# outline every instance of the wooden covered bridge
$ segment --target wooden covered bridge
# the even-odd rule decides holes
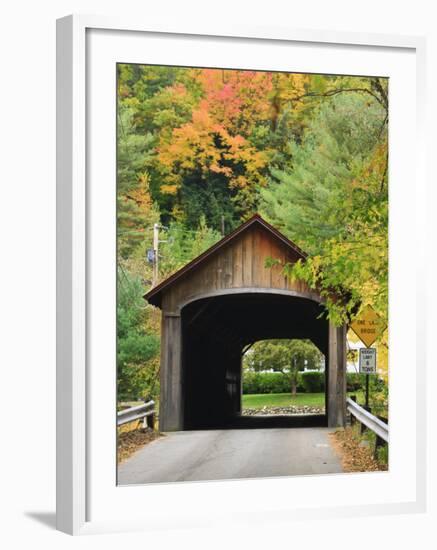
[[[302,282],[290,280],[284,277],[281,266],[266,267],[266,259],[271,258],[290,263],[306,258],[306,253],[259,216],[255,215],[227,236],[147,293],[144,298],[162,310],[160,429],[166,431],[233,426],[241,413],[242,353],[246,346],[258,340],[277,338],[309,338],[325,355],[326,397],[326,414],[320,423],[332,427],[344,425],[346,401],[346,327],[336,327],[325,318],[322,297]]]

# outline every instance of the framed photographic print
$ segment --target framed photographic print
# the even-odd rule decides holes
[[[237,521],[285,516],[295,518],[424,510],[425,505],[424,352],[418,341],[424,331],[418,281],[424,276],[423,246],[420,239],[424,190],[422,147],[423,41],[419,38],[258,29],[177,29],[95,17],[71,16],[58,21],[58,270],[57,471],[58,529],[74,534],[114,529],[151,528],[172,524],[205,525],[212,521]]]

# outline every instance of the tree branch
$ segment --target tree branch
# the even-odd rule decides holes
[[[388,153],[387,155],[384,170],[381,180],[380,185],[380,193],[382,193],[384,188],[384,184],[388,169]]]
[[[304,94],[293,99],[298,100],[302,99],[306,97],[331,97],[339,94],[348,92],[365,93],[370,95],[383,107],[386,112],[386,120],[388,117],[388,106],[386,103],[385,99],[380,98],[378,95],[371,90],[367,88],[346,88],[340,89],[329,90],[325,92],[321,93],[312,92]]]

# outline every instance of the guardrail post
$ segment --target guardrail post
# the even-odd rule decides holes
[[[153,430],[154,430],[155,417],[155,413],[152,413],[145,418],[147,427]]]
[[[386,443],[382,438],[377,435],[376,436],[374,452],[374,458],[377,459],[378,449],[386,444]],[[378,415],[377,418],[383,422],[387,424],[388,424],[388,419],[384,417]]]
[[[361,434],[362,434],[367,430],[367,426],[364,425],[366,424],[361,423]],[[371,413],[371,407],[365,406],[367,405],[362,405],[362,408],[366,410],[367,412]]]
[[[356,420],[355,416],[354,415],[350,413],[349,415],[350,417],[350,423],[352,427],[355,424]],[[351,394],[350,399],[355,402],[357,401],[357,399],[356,395],[352,395]]]
[[[384,440],[377,435],[376,436],[374,452],[374,459],[377,459],[378,449],[384,445],[385,444]]]

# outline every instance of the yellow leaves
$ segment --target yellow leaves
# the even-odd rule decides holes
[[[137,108],[141,105],[141,103],[139,99],[135,97],[129,97],[125,99],[124,103],[125,105],[130,107]]]
[[[217,124],[205,109],[206,104],[201,102],[200,108],[192,112],[192,121],[173,130],[170,136],[162,136],[158,151],[158,161],[165,171],[165,183],[161,185],[161,192],[168,194],[176,194],[185,173],[199,171],[202,176],[206,178],[210,173],[221,174],[229,179],[230,186],[242,189],[255,184],[264,185],[265,180],[261,173],[267,163],[267,156],[264,152],[258,151],[241,135],[232,135],[221,124]]]
[[[178,185],[176,184],[162,184],[160,188],[163,194],[176,195],[178,189]]]
[[[210,128],[211,124],[212,124],[212,120],[208,112],[204,100],[200,105],[199,109],[193,111],[192,116],[192,126],[193,130],[196,129],[199,131],[204,130]],[[189,124],[182,128],[189,128]]]
[[[229,136],[228,141],[229,144],[233,150],[237,150],[240,148],[245,146],[247,142],[246,141],[241,135],[237,135],[235,136]]]
[[[182,222],[185,218],[185,212],[181,205],[177,204],[172,208],[172,218],[178,222]]]
[[[153,210],[153,202],[152,198],[150,194],[149,183],[149,176],[147,172],[143,172],[138,177],[138,186],[132,189],[125,195],[120,197],[126,202],[133,201],[136,205],[140,213],[147,215]]]
[[[388,147],[387,136],[385,136],[381,143],[378,144],[367,164],[363,166],[356,176],[351,182],[350,186],[351,190],[357,189],[369,192],[380,192],[385,188],[388,169]]]
[[[377,342],[375,346],[377,350],[377,366],[378,374],[383,378],[386,383],[388,382],[388,371],[389,359],[388,336],[388,330],[386,330],[381,337]]]
[[[383,174],[386,169],[387,161],[388,150],[388,146],[387,137],[386,137],[383,142],[379,144],[375,151],[372,161],[369,167],[369,174],[372,173]]]
[[[147,173],[142,173],[139,177],[139,183],[138,187],[134,189],[129,192],[129,199],[134,200],[138,205],[144,209],[149,210],[152,206],[152,201],[149,190],[149,177]]]
[[[315,282],[318,279],[320,272],[320,271],[322,264],[322,259],[320,255],[312,257],[311,266],[312,278]]]
[[[275,78],[278,92],[282,101],[298,101],[305,93],[305,87],[309,82],[309,75],[302,74],[276,73]]]
[[[233,188],[238,188],[242,189],[246,187],[248,185],[248,181],[246,177],[241,175],[238,176],[233,178],[232,178],[230,182],[230,186]]]
[[[281,73],[275,73],[273,76],[273,91],[271,107],[271,117],[276,118],[281,110],[283,105],[289,103],[293,103],[293,108],[296,113],[304,107],[303,97],[310,82],[310,76],[303,74]]]

